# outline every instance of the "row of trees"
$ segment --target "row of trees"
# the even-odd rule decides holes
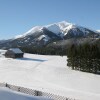
[[[66,55],[66,50],[67,52],[66,48],[58,47],[21,47],[20,49],[24,52],[33,54],[37,54],[48,55],[60,55],[61,56]]]
[[[86,72],[97,73],[95,74],[99,73],[100,69],[100,49],[98,45],[96,44],[90,44],[86,43],[84,44],[76,45],[74,44],[70,46],[67,50],[68,63],[67,65],[73,69],[78,70],[84,71]]]

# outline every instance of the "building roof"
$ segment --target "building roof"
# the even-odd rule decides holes
[[[12,49],[8,49],[14,52],[15,53],[24,53],[18,48],[10,48]]]

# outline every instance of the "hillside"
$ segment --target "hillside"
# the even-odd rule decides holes
[[[16,36],[13,38],[8,40],[4,40],[0,41],[0,48],[5,49],[7,49],[13,47],[21,47],[19,48],[26,47],[42,47],[46,46],[51,43],[60,41],[64,42],[63,41],[74,38],[99,38],[100,36],[99,32],[86,28],[81,26],[66,22],[67,21],[61,21],[63,22],[54,23],[49,25],[39,26],[35,26],[31,29],[25,33],[21,35]]]
[[[66,60],[67,58],[68,57],[52,56],[35,55],[31,54],[25,54],[23,59],[17,59],[5,58],[5,57],[1,55],[0,60],[0,78],[1,82],[3,82],[11,84],[29,88],[34,89],[40,90],[46,92],[52,93],[57,95],[66,96],[70,98],[72,98],[80,100],[100,100],[100,84],[99,86],[100,80],[100,76],[98,75],[72,70],[70,68],[66,66],[67,64]],[[2,53],[2,50],[1,51]]]

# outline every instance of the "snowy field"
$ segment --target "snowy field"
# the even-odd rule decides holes
[[[23,59],[16,59],[6,58],[0,53],[0,82],[3,82],[8,83],[14,85],[20,86],[33,89],[40,90],[46,92],[52,93],[58,95],[65,96],[71,98],[73,98],[79,100],[100,100],[100,76],[98,75],[83,72],[75,71],[70,69],[66,66],[67,62],[66,61],[67,57],[53,56],[36,55],[30,54],[25,54]]]

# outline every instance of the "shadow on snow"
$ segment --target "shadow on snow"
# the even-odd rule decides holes
[[[37,59],[27,58],[17,58],[17,60],[23,60],[28,61],[32,61],[43,62],[48,60]]]

